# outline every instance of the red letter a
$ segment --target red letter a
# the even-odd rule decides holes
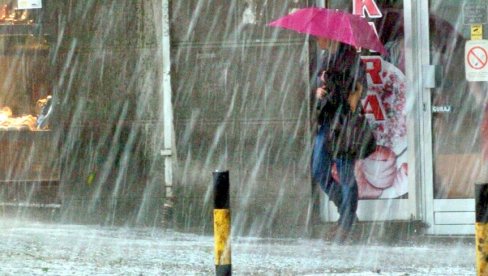
[[[378,99],[376,95],[374,95],[370,94],[369,96],[368,94],[363,104],[364,115],[365,114],[373,114],[374,117],[376,121],[382,121],[386,118],[383,114],[383,112]]]

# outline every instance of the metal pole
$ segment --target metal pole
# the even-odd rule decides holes
[[[169,10],[169,0],[162,0],[162,43],[163,81],[163,133],[164,136],[163,147],[160,154],[164,157],[165,199],[163,210],[163,224],[169,223],[172,219],[174,195],[173,192],[173,171],[175,152],[173,117],[172,95],[171,78],[171,64],[170,59],[171,55],[170,50],[170,33]]]
[[[477,275],[487,275],[488,271],[488,184],[486,183],[475,185],[475,199],[476,221],[475,225],[476,243],[476,263]]]
[[[229,171],[217,171],[213,173],[214,187],[214,210],[213,214],[214,218],[214,248],[215,258],[216,274],[217,276],[230,275],[232,274],[231,263],[231,245],[230,241],[231,225],[230,202],[229,192],[230,188],[229,179]]]

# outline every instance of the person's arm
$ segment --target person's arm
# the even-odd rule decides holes
[[[329,92],[323,88],[318,88],[316,93],[317,101],[317,106],[318,120],[319,124],[323,122],[327,116],[332,117],[336,112],[341,102],[339,92],[335,91],[333,92]],[[322,90],[323,91],[319,91],[319,89]]]

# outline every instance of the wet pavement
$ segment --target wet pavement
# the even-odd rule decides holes
[[[144,229],[48,224],[3,219],[0,223],[0,257],[1,261],[0,274],[7,275],[214,275],[213,250],[213,238],[210,236],[180,233],[155,229]],[[319,239],[289,239],[245,238],[233,237],[232,242],[233,275],[475,275],[475,249],[472,243],[462,239],[428,240],[385,245],[379,242],[372,243],[362,242],[346,245],[338,245]]]

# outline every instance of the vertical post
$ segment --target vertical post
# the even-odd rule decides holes
[[[475,185],[476,225],[475,223],[476,245],[476,263],[477,275],[487,275],[488,271],[488,184],[486,183]]]
[[[230,241],[231,223],[229,191],[230,187],[229,180],[229,171],[217,171],[213,173],[214,187],[214,209],[213,213],[214,217],[214,248],[216,272],[216,276],[227,275],[231,275],[231,247]]]
[[[163,149],[161,150],[161,154],[164,158],[164,171],[165,199],[163,207],[163,226],[167,227],[171,224],[173,211],[173,203],[174,199],[173,188],[173,176],[174,160],[176,160],[176,156],[174,136],[173,115],[172,97],[171,76],[171,70],[170,31],[169,0],[162,0],[162,39],[161,43],[162,53],[162,60],[163,66],[162,75],[163,121],[163,133],[164,137],[163,144]]]

